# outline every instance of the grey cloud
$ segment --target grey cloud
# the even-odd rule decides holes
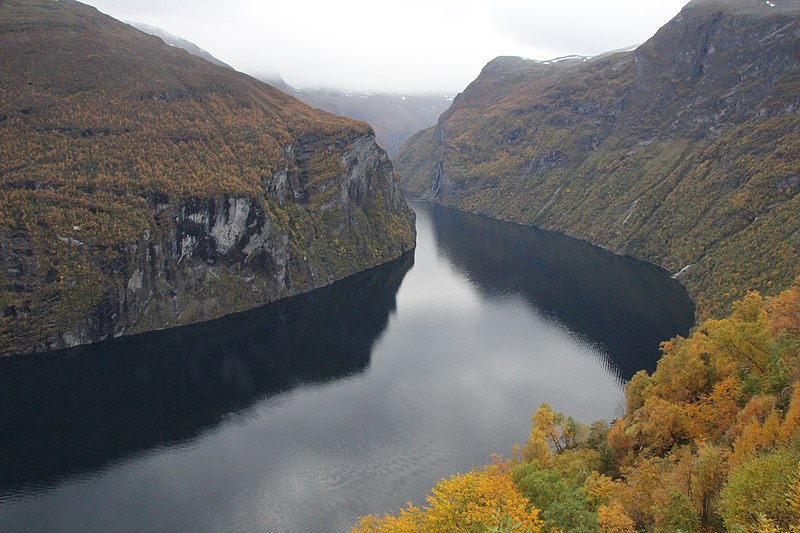
[[[632,0],[576,0],[570,3],[533,0],[410,0],[401,2],[385,0],[306,0],[284,1],[232,0],[225,2],[202,0],[88,0],[92,5],[117,18],[150,24],[191,41],[237,69],[252,73],[279,72],[289,83],[300,87],[311,85],[396,92],[458,92],[475,78],[485,63],[498,55],[517,55],[541,60],[568,53],[596,54],[644,41],[679,10],[683,0],[658,0],[648,3]]]

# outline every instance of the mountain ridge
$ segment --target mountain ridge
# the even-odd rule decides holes
[[[231,66],[215,57],[210,53],[194,43],[183,38],[170,33],[161,28],[140,22],[132,21],[122,21],[141,31],[160,38],[168,45],[181,48],[187,51],[191,54],[204,59],[214,64],[228,68],[233,69]]]
[[[460,94],[435,127],[415,134],[403,147],[395,161],[405,189],[434,202],[513,221],[560,231],[667,268],[682,280],[697,301],[699,316],[720,315],[740,293],[753,288],[771,294],[789,285],[797,273],[800,244],[797,189],[800,111],[800,4],[741,0],[734,5],[710,0],[694,0],[639,48],[566,66],[517,61],[515,70],[496,73],[496,59]]]

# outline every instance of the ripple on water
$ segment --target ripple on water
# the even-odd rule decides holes
[[[229,317],[208,337],[201,335],[208,325],[147,336],[145,345],[130,339],[124,353],[107,353],[97,345],[86,358],[72,358],[66,379],[63,360],[42,362],[59,394],[41,396],[42,365],[0,364],[16,373],[0,372],[0,409],[4,406],[2,391],[28,382],[33,386],[16,389],[8,405],[34,405],[15,436],[37,427],[27,445],[50,439],[33,458],[52,458],[45,481],[32,477],[20,485],[0,476],[10,487],[0,490],[0,530],[204,530],[297,533],[347,532],[359,515],[395,511],[410,500],[419,506],[438,479],[478,467],[527,437],[532,413],[543,400],[585,422],[618,414],[622,400],[622,378],[656,361],[658,342],[689,328],[694,311],[680,303],[686,295],[663,272],[562,237],[451,211],[417,205],[418,243],[413,270],[409,261],[259,312]],[[253,373],[252,392],[228,390],[218,371],[221,350],[242,376]],[[30,446],[0,437],[0,456],[7,450],[25,458]],[[85,453],[63,453],[66,440]],[[130,376],[139,366],[148,370],[147,379]],[[94,431],[98,420],[116,431]],[[66,438],[53,437],[54,426],[63,427]]]

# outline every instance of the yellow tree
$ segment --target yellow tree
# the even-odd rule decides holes
[[[529,462],[536,460],[543,465],[547,465],[552,455],[550,447],[546,439],[545,433],[535,425],[534,425],[528,438],[522,450],[522,457],[524,461]]]
[[[772,298],[769,303],[768,310],[770,321],[770,328],[775,336],[784,330],[791,335],[800,338],[800,276],[795,281],[797,285]]]
[[[780,419],[776,410],[773,410],[766,419],[763,424],[759,424],[757,420],[752,420],[744,429],[741,435],[735,441],[733,446],[732,465],[738,465],[748,457],[752,457],[762,452],[772,451],[779,440],[781,426]]]
[[[780,429],[780,442],[786,446],[800,439],[800,381],[795,383],[789,408],[785,416]]]
[[[693,459],[691,494],[695,508],[702,526],[707,526],[716,512],[718,497],[727,479],[729,466],[728,461],[730,453],[728,448],[711,444],[703,443],[698,446],[697,454]]]
[[[498,467],[492,466],[480,472],[474,471],[467,474],[440,481],[427,499],[429,506],[426,510],[428,530],[432,532],[468,531],[483,532],[487,526],[499,526],[498,519],[506,516],[526,530],[537,533],[541,528],[542,524],[538,517],[539,511],[534,508],[529,509],[531,503],[518,491],[509,474]]]
[[[719,508],[726,527],[730,530],[755,528],[760,516],[773,522],[782,532],[797,524],[797,509],[794,505],[792,495],[797,484],[797,472],[800,452],[789,450],[779,450],[748,458],[741,464],[733,468],[725,485],[720,494]]]
[[[607,438],[609,447],[612,453],[612,459],[613,463],[616,468],[626,466],[634,460],[635,454],[634,448],[635,440],[626,430],[625,422],[621,419],[616,419],[609,430]]]
[[[660,452],[668,450],[685,438],[688,433],[686,429],[686,416],[679,405],[657,397],[650,397],[646,401],[642,410],[645,418],[639,425],[645,445],[652,450]]]
[[[517,531],[540,532],[543,524],[539,517],[539,510],[531,506],[529,500],[522,495],[514,484],[509,473],[500,466],[492,465],[481,471],[474,471],[439,481],[427,499],[428,506],[422,510],[410,504],[396,516],[390,515],[380,518],[371,515],[361,519],[358,526],[351,531],[355,533],[439,533],[462,532],[484,533],[489,527],[500,527],[505,520],[519,526]]]
[[[662,344],[663,357],[658,362],[657,369],[651,377],[645,394],[650,397],[658,397],[671,402],[684,403],[692,401],[708,390],[713,371],[708,364],[708,348],[709,340],[702,330],[698,330],[689,338],[677,337]]]
[[[725,320],[708,320],[706,328],[709,339],[709,347],[716,360],[727,361],[736,368],[739,376],[746,380],[754,380],[759,386],[761,390],[765,390],[765,376],[769,371],[769,345],[772,339],[764,300],[758,292],[750,292],[741,300],[733,304],[733,314]]]
[[[704,395],[699,401],[684,406],[684,410],[686,425],[690,437],[697,442],[706,441],[715,441],[728,431],[735,424],[739,408],[738,402],[741,397],[741,382],[736,376],[731,376],[714,384],[711,394]]]
[[[635,533],[634,522],[628,517],[623,508],[619,503],[614,503],[608,506],[603,505],[599,507],[597,512],[598,518],[598,528],[601,533]]]
[[[625,387],[626,403],[626,418],[630,420],[638,409],[642,408],[648,392],[647,390],[650,384],[650,377],[645,370],[640,370],[632,377]]]
[[[563,451],[560,426],[564,421],[564,414],[553,411],[549,404],[543,402],[535,413],[532,420],[534,429],[537,428],[542,431],[546,438],[557,452]]]
[[[596,506],[604,505],[610,502],[615,486],[615,482],[612,478],[594,471],[588,476],[584,483],[583,489],[590,504]]]

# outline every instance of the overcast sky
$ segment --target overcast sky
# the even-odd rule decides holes
[[[501,54],[546,59],[571,54],[594,55],[645,41],[678,12],[688,0],[579,0],[567,1],[517,0],[91,0],[87,2],[115,18],[151,24],[191,41],[237,69],[252,74],[276,72],[295,87],[324,86],[344,89],[415,93],[424,92],[457,93],[476,77],[486,62]]]

